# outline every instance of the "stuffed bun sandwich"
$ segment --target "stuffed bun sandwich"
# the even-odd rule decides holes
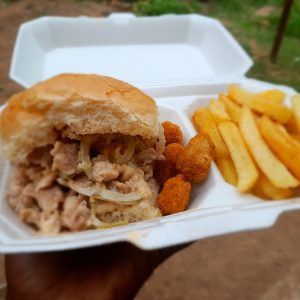
[[[164,159],[163,153],[165,145],[163,131],[159,121],[158,111],[154,100],[136,88],[124,82],[108,77],[94,75],[62,74],[37,84],[30,88],[11,97],[0,116],[0,140],[1,154],[11,161],[12,169],[7,194],[9,204],[23,222],[29,225],[39,233],[47,235],[106,227],[159,217],[161,213],[156,204],[159,186],[153,177],[153,168],[155,161]]]

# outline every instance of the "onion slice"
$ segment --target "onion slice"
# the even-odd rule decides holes
[[[133,192],[125,194],[113,191],[108,190],[103,183],[98,183],[91,187],[80,186],[80,183],[76,183],[76,181],[69,179],[57,178],[57,182],[62,185],[68,187],[82,195],[84,195],[92,198],[92,201],[102,200],[103,201],[115,202],[119,204],[130,205],[134,204],[134,202],[141,200],[143,198],[139,193]]]
[[[94,137],[90,135],[86,135],[82,137],[80,143],[80,162],[78,166],[79,168],[83,170],[90,179],[92,178],[92,166],[90,158],[90,148],[92,143],[94,139]]]
[[[115,163],[122,164],[126,163],[131,159],[134,154],[135,150],[135,140],[132,136],[128,136],[127,138],[126,136],[126,149],[125,149],[123,154],[121,154],[120,149],[121,151],[120,147],[116,147],[114,157]]]

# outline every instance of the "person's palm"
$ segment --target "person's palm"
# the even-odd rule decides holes
[[[98,299],[132,299],[140,287],[156,266],[165,258],[178,249],[168,249],[161,251],[142,251],[131,245],[126,243],[117,244],[82,250],[37,254],[10,255],[6,256],[6,270],[8,286],[7,289],[7,299],[12,300],[16,299],[21,300],[36,300],[40,299],[47,300],[74,299],[78,300],[85,299],[91,300]]]

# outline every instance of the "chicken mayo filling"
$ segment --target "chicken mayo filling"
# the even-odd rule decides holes
[[[62,138],[53,145],[35,149],[28,157],[28,165],[14,166],[8,193],[8,202],[24,222],[31,225],[42,234],[55,234],[66,231],[77,231],[86,229],[107,227],[156,217],[160,216],[160,212],[156,205],[156,199],[159,187],[153,177],[153,169],[155,161],[165,159],[162,154],[163,146],[161,140],[154,143],[137,136],[127,136],[116,134],[106,135],[86,135],[77,140]]]

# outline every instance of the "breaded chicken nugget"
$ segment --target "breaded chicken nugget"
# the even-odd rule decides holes
[[[200,133],[193,137],[189,142],[179,156],[177,161],[176,168],[179,173],[183,174],[186,179],[191,182],[200,182],[204,180],[207,176],[213,159],[215,154],[215,149],[214,145],[208,135],[204,133]]]
[[[164,151],[164,155],[166,159],[163,161],[156,161],[154,168],[154,176],[156,180],[159,184],[161,187],[165,182],[165,181],[172,177],[174,177],[177,173],[176,169],[176,165],[178,158],[180,154],[183,150],[183,146],[177,143],[173,143],[166,146]]]
[[[157,201],[158,206],[164,215],[177,213],[185,210],[189,201],[190,197],[191,189],[191,184],[185,181],[183,175],[180,174],[175,177],[171,178],[166,181],[162,190],[158,196]]]
[[[155,162],[153,173],[155,179],[160,186],[164,186],[162,185],[170,178],[175,176],[176,174],[176,169],[175,165],[171,162],[167,160],[160,160]]]
[[[180,154],[183,150],[184,148],[181,144],[175,143],[171,143],[165,147],[164,153],[163,153],[167,161],[168,161],[174,164],[174,168],[176,165],[177,161]]]
[[[166,121],[162,123],[162,125],[164,129],[164,134],[166,141],[166,145],[173,143],[178,143],[182,145],[183,143],[183,137],[182,132],[179,126],[171,122],[167,121]]]

